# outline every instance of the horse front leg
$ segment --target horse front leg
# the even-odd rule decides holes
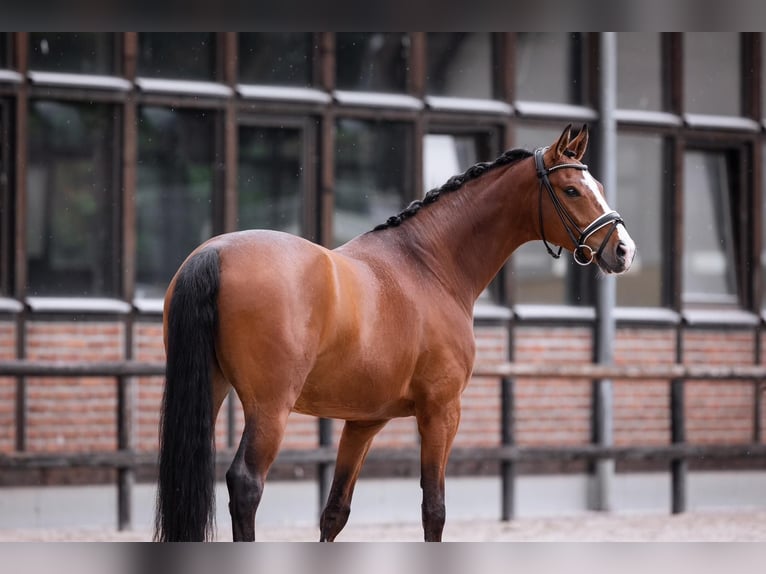
[[[388,421],[371,422],[347,421],[344,426],[340,440],[333,480],[326,505],[322,513],[320,521],[320,542],[332,542],[344,527],[350,514],[350,506],[354,488],[368,451],[374,437]]]
[[[450,450],[459,425],[460,415],[460,403],[458,398],[448,405],[438,404],[428,404],[416,414],[421,441],[421,487],[423,492],[422,507],[422,521],[424,532],[424,541],[429,542],[441,542],[446,517],[445,498],[445,472]]]

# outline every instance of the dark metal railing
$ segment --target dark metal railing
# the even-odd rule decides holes
[[[608,365],[586,364],[572,365],[507,363],[477,364],[473,376],[498,377],[502,419],[500,445],[481,448],[454,448],[450,461],[497,461],[501,466],[502,496],[501,520],[511,520],[515,514],[515,495],[516,463],[523,461],[622,460],[659,460],[670,462],[672,477],[672,513],[684,512],[686,504],[686,465],[680,463],[692,458],[766,458],[766,444],[762,444],[760,398],[766,373],[765,366],[682,365]],[[618,446],[593,444],[562,447],[532,447],[516,445],[514,439],[514,378],[639,381],[646,380],[668,380],[671,394],[682,395],[685,380],[752,381],[754,385],[753,436],[751,443],[724,445],[697,445],[685,443],[683,432],[674,434],[671,444],[662,446]],[[55,362],[14,360],[0,362],[0,377],[17,377],[21,383],[18,387],[24,394],[24,377],[114,377],[117,385],[117,451],[108,452],[70,453],[35,453],[23,451],[0,454],[0,469],[23,469],[91,467],[113,468],[117,470],[118,510],[118,529],[123,530],[132,526],[131,505],[135,469],[139,466],[156,464],[157,452],[136,452],[132,440],[132,429],[135,407],[130,399],[134,377],[164,376],[164,364],[132,361],[110,362]],[[336,452],[326,439],[317,448],[301,450],[284,450],[278,456],[277,463],[289,465],[316,464],[320,503],[326,498]],[[371,449],[368,461],[418,461],[418,447]],[[671,429],[685,429],[684,408],[671,408]],[[235,450],[229,448],[217,451],[218,463],[224,465],[231,460]]]

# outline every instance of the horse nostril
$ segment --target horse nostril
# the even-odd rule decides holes
[[[624,260],[627,254],[627,250],[626,245],[623,241],[621,241],[617,244],[616,249],[616,255],[619,259]]]

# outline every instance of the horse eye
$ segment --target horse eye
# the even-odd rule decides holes
[[[568,187],[564,189],[564,191],[567,196],[572,198],[577,197],[581,194],[579,192],[576,188],[572,187]]]

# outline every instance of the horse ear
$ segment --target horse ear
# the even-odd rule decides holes
[[[553,148],[555,155],[554,160],[558,160],[562,156],[569,145],[570,141],[570,134],[572,126],[570,122],[566,127],[557,141]]]
[[[584,124],[579,133],[569,144],[571,151],[572,157],[577,160],[580,161],[584,155],[587,148],[589,137],[589,133],[587,124]]]

